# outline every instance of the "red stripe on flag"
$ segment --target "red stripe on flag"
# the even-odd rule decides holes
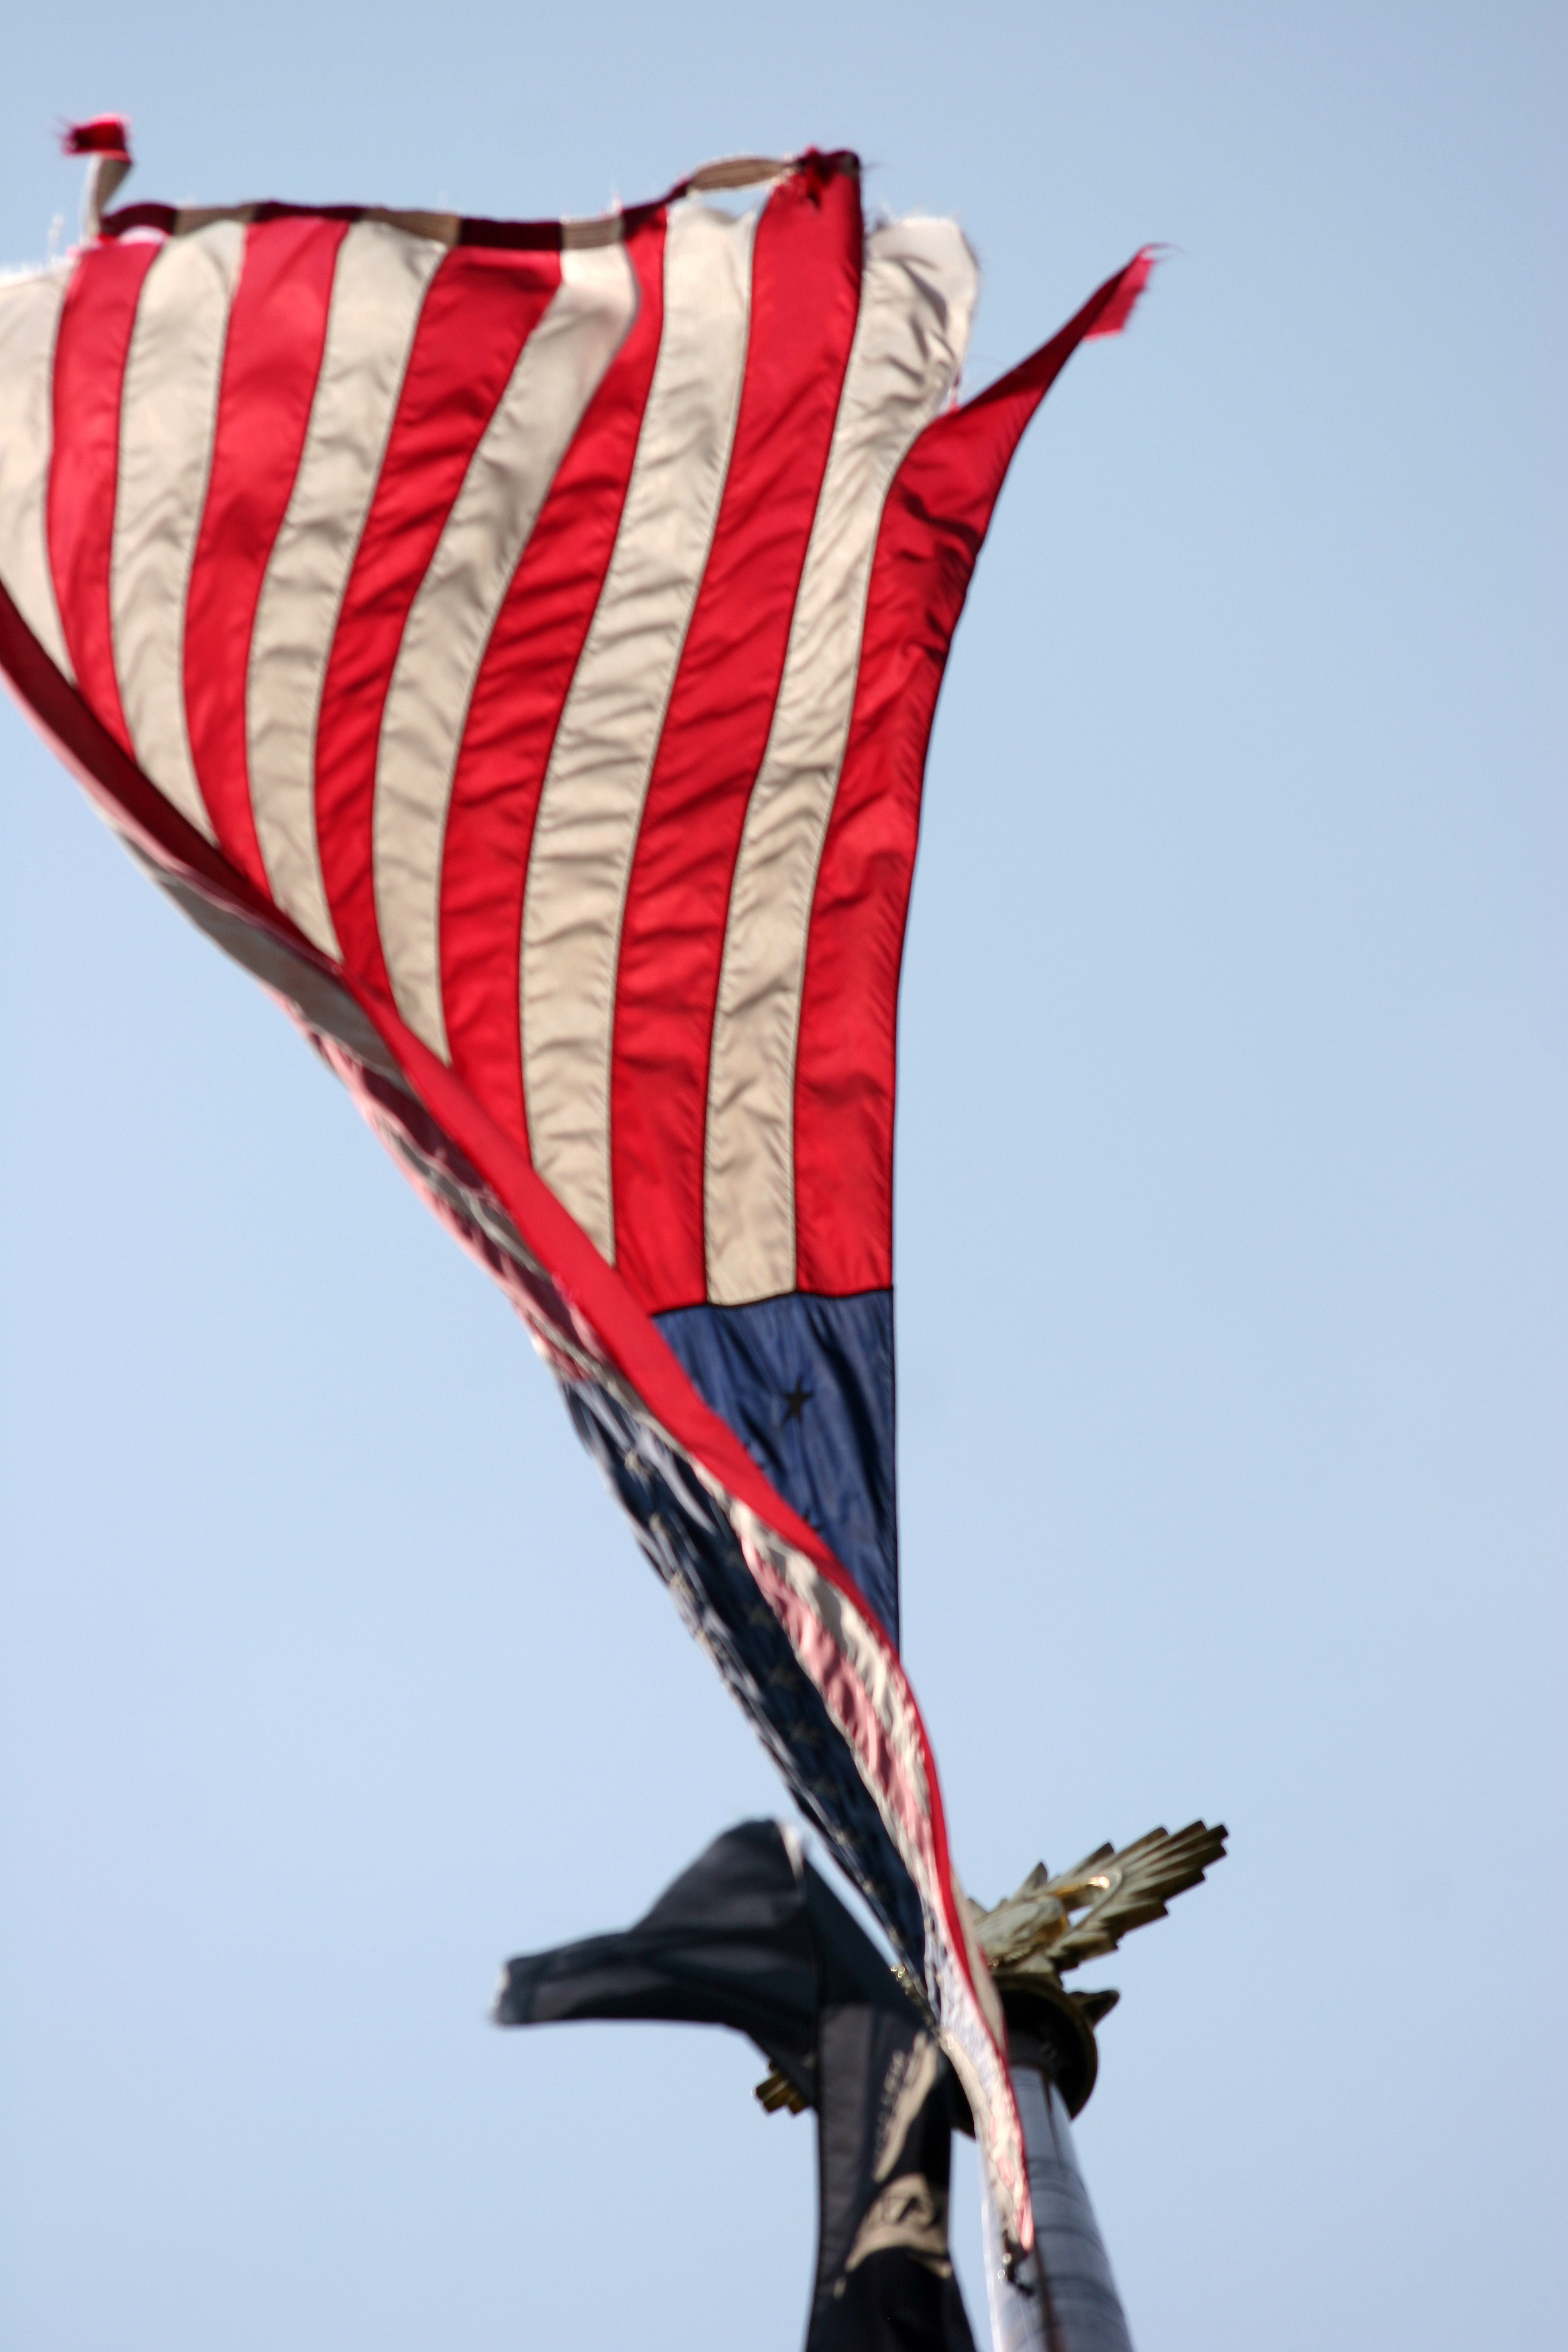
[[[887,1286],[891,1281],[891,1191],[898,985],[929,735],[951,642],[1000,488],[1024,429],[1072,352],[1089,336],[1120,331],[1150,272],[1147,253],[1106,282],[1054,340],[966,406],[934,420],[903,460],[884,509],[871,577],[854,715],[813,901],[796,1057],[795,1125],[797,1283],[800,1290],[838,1295]]]
[[[617,1265],[649,1312],[701,1301],[706,1296],[703,1166],[710,1045],[731,880],[749,796],[763,755],[784,666],[793,610],[824,475],[858,310],[861,224],[858,184],[846,174],[822,179],[801,172],[777,188],[758,224],[753,254],[750,340],[733,449],[715,537],[687,637],[647,792],[622,924],[612,1075],[612,1157]]]
[[[587,410],[551,488],[498,616],[472,695],[448,808],[442,869],[440,933],[443,1004],[452,1066],[516,1147],[528,1152],[520,1020],[521,942],[526,874],[542,786],[562,711],[605,579],[616,538],[662,330],[663,215],[627,236],[626,255],[637,279],[637,315]]]
[[[406,618],[472,457],[528,338],[556,290],[560,273],[557,255],[458,248],[442,259],[426,293],[377,486],[347,589],[328,666],[317,736],[317,820],[324,883],[346,968],[384,994],[391,993],[377,929],[374,892],[372,818],[377,749],[385,698]]]
[[[67,646],[83,698],[123,748],[131,748],[114,664],[110,600],[110,568],[124,376],[142,287],[161,244],[134,242],[112,247],[92,247],[81,257],[68,289],[58,334],[53,368],[53,439],[47,520],[50,565]]]
[[[266,569],[293,488],[321,362],[335,262],[346,225],[302,218],[250,228],[227,331],[211,475],[187,598],[184,653],[184,688],[190,746],[205,804],[226,853],[264,893],[268,889],[249,799],[247,747],[247,676],[252,632]]]

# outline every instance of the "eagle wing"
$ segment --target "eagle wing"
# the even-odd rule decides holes
[[[1202,1882],[1207,1870],[1225,1853],[1227,1832],[1223,1824],[1212,1828],[1198,1820],[1173,1834],[1159,1827],[1121,1851],[1103,1846],[1071,1870],[1044,1883],[1035,1895],[1054,1899],[1071,1917],[1064,1931],[1049,1944],[1049,1957],[1059,1973],[1112,1951],[1129,1931],[1166,1915],[1169,1899]]]

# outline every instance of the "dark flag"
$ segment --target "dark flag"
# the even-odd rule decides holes
[[[752,1821],[721,1835],[632,1928],[511,1960],[495,2011],[498,2022],[518,2026],[595,2018],[720,2023],[749,2036],[775,2071],[763,2104],[816,2108],[818,2132],[819,2242],[806,2352],[973,2352],[973,2340],[948,2250],[947,2216],[952,2126],[969,2116],[950,2065],[894,1972],[791,1836],[772,1822]]]

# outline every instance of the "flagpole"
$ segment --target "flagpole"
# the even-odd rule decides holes
[[[1067,1995],[1058,2008],[1033,1995],[1005,1997],[1011,2073],[1026,2143],[1036,2235],[1036,2248],[1011,2283],[1004,2271],[1000,2230],[982,2168],[983,2226],[993,2352],[1132,2352],[1131,2340],[1107,2253],[1073,2145],[1069,2118],[1086,2105],[1099,2065],[1092,2025]]]

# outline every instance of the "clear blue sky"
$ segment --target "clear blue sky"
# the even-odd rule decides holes
[[[986,266],[972,382],[1020,356],[1143,240],[1176,246],[1126,339],[1080,354],[1024,445],[961,629],[934,741],[903,989],[898,1211],[905,1626],[968,1884],[993,1900],[1032,1865],[1202,1813],[1232,1825],[1233,1857],[1096,1979],[1124,1988],[1079,2145],[1142,2352],[1554,2351],[1563,2334],[1564,1543],[1563,18],[1546,5],[970,5],[349,6],[26,8],[9,0],[0,82],[0,260],[37,258],[80,183],[50,145],[57,119],[113,107],[134,116],[141,196],[344,198],[536,215],[647,195],[715,153],[855,144],[876,205],[955,211]],[[712,1832],[781,1792],[597,1485],[518,1325],[418,1206],[276,1011],[155,898],[9,707],[0,711],[0,2343],[6,2352],[493,2352],[527,2344],[789,2352],[801,2337],[814,2228],[810,2126],[760,2115],[745,2047],[697,2031],[598,2028],[502,2039],[483,2018],[504,1955],[629,1918]],[[957,2239],[983,2325],[968,2155]]]

